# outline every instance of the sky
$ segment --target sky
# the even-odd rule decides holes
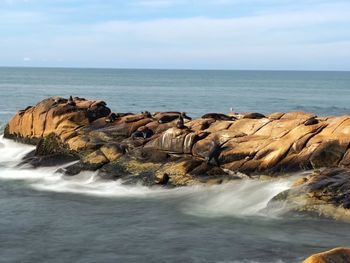
[[[350,0],[126,0],[0,0],[0,66],[68,67],[137,68],[198,69],[321,70],[350,70]]]

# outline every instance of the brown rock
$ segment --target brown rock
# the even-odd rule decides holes
[[[316,254],[313,255],[306,259],[303,263],[349,263],[350,261],[350,248],[339,247],[341,248],[336,248],[328,251]]]

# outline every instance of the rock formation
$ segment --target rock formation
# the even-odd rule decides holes
[[[140,181],[148,185],[156,184],[177,186],[204,183],[220,183],[224,181],[239,178],[244,174],[250,177],[261,174],[276,176],[290,172],[323,168],[338,168],[328,171],[324,171],[305,179],[301,184],[284,194],[290,202],[295,201],[295,196],[309,196],[311,190],[314,200],[347,210],[350,206],[348,177],[350,164],[350,116],[325,117],[319,118],[313,114],[304,112],[274,113],[266,116],[258,113],[248,113],[229,115],[214,113],[205,114],[200,118],[192,120],[185,113],[175,112],[160,112],[154,113],[144,112],[139,114],[125,113],[112,113],[103,101],[86,100],[78,97],[66,99],[58,97],[51,97],[40,102],[36,105],[20,111],[10,120],[5,130],[5,137],[38,145],[37,151],[27,157],[27,161],[35,166],[52,164],[54,159],[69,160],[75,159],[79,161],[60,172],[73,176],[83,170],[99,170],[99,174],[105,178],[122,178],[128,182]],[[344,196],[337,193],[340,188]],[[283,199],[280,194],[279,201]]]

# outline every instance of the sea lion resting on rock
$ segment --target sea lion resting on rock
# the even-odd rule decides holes
[[[227,147],[222,147],[227,141],[220,143],[218,138],[214,138],[211,142],[211,148],[209,152],[207,157],[205,159],[207,164],[210,164],[211,160],[214,159],[216,165],[218,166],[220,165],[219,158],[220,153]]]
[[[178,115],[165,115],[161,117],[158,121],[158,123],[162,124],[170,122],[175,120],[180,116]]]
[[[152,114],[150,112],[146,111],[145,112],[141,112],[141,113],[144,117],[145,118],[152,118]]]
[[[160,123],[161,124],[170,122],[176,120],[176,119],[181,117],[184,122],[184,119],[191,120],[193,119],[187,115],[185,112],[179,113],[181,112],[169,112],[168,111],[169,115],[163,115],[163,116],[159,118],[158,123]]]
[[[55,105],[60,104],[67,103],[68,101],[69,100],[59,97],[55,99],[54,102]]]
[[[105,118],[105,122],[108,123],[112,123],[118,119],[118,117],[115,113],[111,113]]]
[[[68,100],[67,105],[74,106],[76,106],[76,104],[73,99],[71,95]]]
[[[304,124],[306,126],[314,125],[319,123],[320,122],[316,119],[317,117],[318,116],[314,116],[310,118],[305,121]]]
[[[102,106],[105,107],[107,105],[106,102],[105,102],[101,100],[99,101],[97,101],[91,104],[93,105],[89,106],[92,108],[94,107],[98,107]]]
[[[84,98],[78,97],[74,97],[74,100],[77,101],[86,101],[86,99]]]
[[[180,129],[184,129],[187,128],[184,124],[184,120],[181,114],[179,117],[179,119],[176,124],[176,127]]]
[[[192,120],[192,118],[188,116],[187,115],[184,111],[183,113],[182,111],[181,116],[183,119],[186,119],[190,121]]]
[[[210,119],[210,118],[212,119],[226,121],[231,121],[236,120],[236,118],[232,116],[230,116],[220,113],[208,113],[204,115],[200,118],[205,119]]]
[[[51,108],[54,108],[60,104],[65,104],[69,105],[68,102],[68,100],[64,98],[59,97],[55,97],[57,98],[54,98],[54,102],[51,106]]]
[[[266,116],[260,113],[257,113],[253,112],[255,113],[250,113],[244,114],[242,118],[245,119],[259,119],[266,118]]]
[[[167,185],[170,179],[169,175],[166,173],[164,173],[162,178],[160,179],[158,183],[159,185],[163,185],[163,186]]]
[[[154,134],[153,130],[152,130],[146,126],[143,126],[141,127],[130,136],[134,139],[137,138],[141,138],[145,139],[149,138]]]

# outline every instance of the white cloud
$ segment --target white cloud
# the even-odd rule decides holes
[[[114,38],[116,43],[122,43],[125,39],[129,44],[135,43],[139,43],[176,46],[192,47],[196,45],[205,46],[237,46],[254,42],[259,45],[264,44],[271,44],[296,43],[301,42],[310,41],[315,37],[329,33],[331,37],[334,32],[318,30],[310,33],[306,30],[315,27],[321,27],[324,25],[331,25],[335,23],[350,23],[349,8],[341,10],[336,9],[337,13],[329,7],[309,11],[299,12],[291,12],[276,14],[224,19],[200,17],[179,19],[162,19],[150,21],[112,21],[93,25],[85,30],[92,34],[97,38]],[[278,37],[279,34],[284,37]]]
[[[38,21],[45,21],[46,17],[39,14],[30,13],[24,16],[12,16],[12,22],[18,18],[21,22],[36,21],[38,27],[32,27],[31,33],[36,35],[0,35],[0,49],[10,51],[0,54],[0,61],[12,61],[14,57],[30,55],[34,59],[29,63],[44,63],[43,58],[56,65],[77,66],[126,67],[206,68],[212,68],[313,69],[350,69],[350,38],[348,31],[350,24],[350,3],[338,3],[321,5],[296,11],[273,12],[242,17],[228,18],[198,17],[143,20],[113,20],[106,22],[93,22],[89,24],[49,25]],[[142,0],[137,3],[143,2],[149,5],[160,5],[171,4],[175,1]],[[0,22],[4,20],[0,13]],[[221,4],[229,4],[225,0]],[[46,27],[46,31],[39,31]],[[232,0],[236,2],[243,0]]]

